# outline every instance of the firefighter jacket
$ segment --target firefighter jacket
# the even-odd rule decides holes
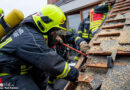
[[[79,36],[83,38],[89,43],[89,42],[98,30],[102,23],[105,18],[107,12],[109,11],[110,7],[110,6],[106,4],[104,5],[95,6],[93,9],[90,10],[90,16],[88,16],[84,21],[83,19],[83,23],[82,21],[79,27],[78,30],[78,32]]]
[[[93,37],[99,29],[99,28],[104,20],[107,12],[109,11],[110,7],[110,5],[106,4],[104,5],[100,5],[96,6],[92,9],[90,11],[90,30],[92,34]]]
[[[90,40],[91,40],[92,36],[92,35],[89,29],[90,23],[90,18],[88,17],[84,19],[82,23],[81,21],[79,28],[78,29],[78,35],[84,39],[88,44]]]
[[[60,56],[53,50],[51,49],[47,46],[42,34],[38,29],[34,23],[32,17],[28,17],[17,27],[16,27],[14,32],[8,36],[8,38],[3,41],[0,45],[0,77],[4,77],[6,83],[7,78],[6,78],[3,76],[10,75],[12,76],[10,77],[16,77],[14,76],[21,75],[15,79],[18,81],[20,77],[22,77],[23,74],[28,76],[29,72],[30,72],[32,67],[35,67],[44,72],[50,73],[58,78],[64,78],[71,81],[75,81],[77,79],[78,75],[78,70],[73,67],[70,67],[68,63]],[[26,89],[26,84],[28,83],[24,84]],[[27,90],[33,90],[28,88]],[[26,80],[27,77],[23,79]],[[36,90],[35,88],[34,90]]]

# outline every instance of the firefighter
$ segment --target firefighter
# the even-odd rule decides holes
[[[3,9],[0,8],[0,17],[4,15],[4,13]]]
[[[84,39],[84,41],[85,39],[88,44],[90,40],[90,36],[88,34],[90,33],[89,29],[90,25],[90,15],[88,13],[88,17],[83,20],[83,22],[81,22],[79,27],[78,30],[78,35]]]
[[[54,39],[52,39],[56,37],[55,32],[60,29],[66,30],[67,29],[63,25],[66,19],[64,14],[57,6],[53,5],[46,5],[38,12],[24,19],[17,27],[13,29],[15,31],[10,34],[7,34],[5,39],[4,39],[0,45],[0,78],[2,79],[2,83],[8,83],[12,85],[13,87],[17,87],[20,90],[25,90],[23,89],[30,90],[37,90],[41,89],[37,85],[32,78],[31,73],[33,68],[42,72],[42,76],[46,76],[44,78],[45,80],[47,75],[44,75],[44,72],[57,77],[57,78],[61,78],[72,81],[76,81],[78,77],[79,73],[79,71],[75,68],[71,66],[61,57],[53,50],[49,48],[52,44]],[[10,89],[10,86],[9,88],[6,84],[2,87],[3,89],[7,87]],[[37,74],[38,76],[38,73],[33,71],[33,73]],[[39,74],[39,80],[41,79]],[[46,89],[45,87],[42,89]]]
[[[79,36],[85,39],[88,44],[92,38],[99,30],[99,28],[104,20],[106,16],[106,14],[110,9],[110,2],[109,4],[107,3],[103,4],[101,4],[97,6],[96,6],[90,10],[89,14],[88,12],[88,17],[83,20],[83,22],[81,22],[80,27],[79,25],[78,32]]]
[[[80,37],[76,34],[72,33],[68,33],[65,35],[58,34],[56,38],[57,39],[55,40],[59,42],[54,42],[56,43],[50,48],[53,48],[55,51],[56,49],[56,51],[59,55],[65,59],[65,61],[69,62],[68,59],[68,52],[69,52],[66,47],[61,44],[63,43],[67,43],[65,44],[73,45],[73,47],[78,48],[82,50],[82,52],[85,52],[86,51],[85,45],[84,47],[85,49],[81,49],[80,45],[81,46],[84,42],[86,46],[87,45],[86,41]],[[50,88],[54,89],[54,85],[57,80],[57,78],[53,76],[51,76],[49,77],[48,86],[49,90]],[[62,87],[63,89],[62,85],[58,88],[61,88]],[[64,83],[64,80],[63,81]]]

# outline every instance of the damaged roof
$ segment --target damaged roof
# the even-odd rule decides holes
[[[99,32],[95,35],[89,44],[90,48],[86,53],[87,55],[87,60],[83,67],[79,67],[84,70],[79,78],[79,82],[77,86],[73,86],[72,84],[69,84],[67,88],[66,86],[66,90],[69,90],[70,86],[72,89],[72,87],[76,89],[77,90],[83,90],[81,89],[88,90],[95,90],[97,87],[101,89],[102,90],[130,90],[130,85],[129,87],[130,79],[130,0],[109,0],[111,1],[115,1],[115,3],[108,14],[107,15],[106,19],[100,28]],[[78,65],[83,59],[82,57],[80,61],[78,61]]]

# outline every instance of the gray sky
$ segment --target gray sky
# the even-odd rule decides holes
[[[13,9],[15,8],[21,10],[24,14],[25,17],[29,15],[35,13],[33,12],[39,11],[42,6],[47,4],[47,0],[0,0],[0,8],[2,8],[4,10],[5,14],[5,15]]]

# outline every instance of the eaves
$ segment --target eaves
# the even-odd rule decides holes
[[[58,7],[65,13],[68,13],[78,9],[81,9],[85,7],[88,7],[96,3],[98,3],[104,0],[75,0],[71,2],[63,5]]]

